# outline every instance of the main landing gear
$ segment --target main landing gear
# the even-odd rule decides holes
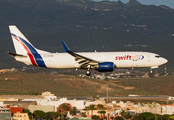
[[[90,71],[88,69],[86,72],[87,77],[88,76],[90,75]]]
[[[86,75],[89,76],[91,74],[90,69],[91,66],[89,65],[87,66],[88,70],[86,71]]]

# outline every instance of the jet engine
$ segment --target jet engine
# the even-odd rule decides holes
[[[98,70],[100,72],[109,72],[113,71],[114,67],[114,63],[112,62],[100,62],[102,63],[98,63],[97,71]]]

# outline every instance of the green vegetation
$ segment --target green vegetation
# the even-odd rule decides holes
[[[100,120],[100,117],[96,115],[92,115],[91,119],[94,120]]]
[[[40,110],[35,110],[37,111],[34,111],[33,115],[36,117],[40,118],[40,119],[44,117],[45,116],[45,112]]]
[[[72,107],[71,112],[70,110],[70,114],[75,115],[76,113],[77,108],[76,107]]]
[[[111,116],[110,118],[113,120],[122,120],[126,119],[139,120],[173,120],[174,116],[174,115],[166,115],[168,114],[164,115],[153,114],[149,112],[147,112],[134,115],[136,116],[131,116],[130,113],[128,113],[124,111],[122,111],[121,114],[121,116]],[[30,115],[30,119],[33,118],[45,118],[47,120],[51,120],[62,119],[66,120],[67,119],[67,115],[60,112],[61,111],[53,112],[48,112],[44,113],[46,112],[39,110],[37,110],[32,113],[28,110],[24,110],[24,112],[27,111],[25,112],[32,114]],[[92,115],[91,119],[92,118],[94,120],[104,120],[108,118],[106,117],[102,117],[101,115],[101,119],[98,115]],[[103,114],[107,113],[105,112],[105,110]],[[101,112],[102,114],[102,111],[98,112],[100,113]],[[84,115],[85,116],[83,112],[82,115]]]
[[[41,118],[39,119],[45,118],[47,120],[54,120],[59,119],[57,118],[62,116],[62,115],[59,111],[55,112],[48,112],[44,113],[46,112],[40,110],[36,110],[36,112],[35,110],[33,114],[32,112],[32,116],[35,118]],[[30,117],[30,119],[31,119],[31,118]]]

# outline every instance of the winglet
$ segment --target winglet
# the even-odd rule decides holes
[[[62,42],[65,52],[72,52],[70,50],[64,41],[62,41]]]

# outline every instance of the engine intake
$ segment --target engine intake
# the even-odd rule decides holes
[[[101,72],[108,72],[113,71],[114,67],[114,63],[112,62],[101,62],[103,63],[98,63],[98,71]]]

